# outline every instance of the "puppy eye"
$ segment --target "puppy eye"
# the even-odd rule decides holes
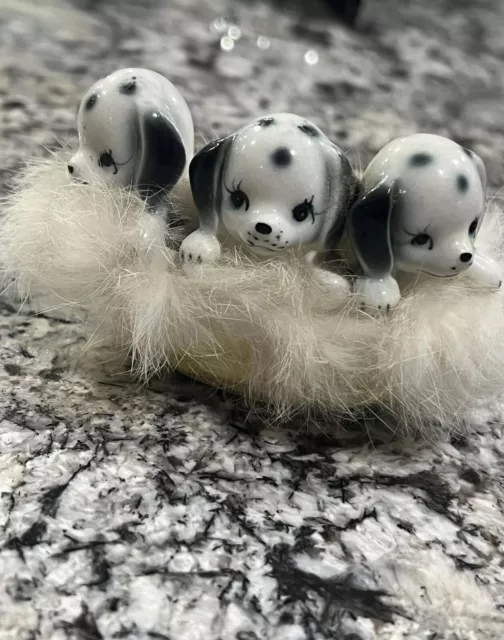
[[[315,218],[313,204],[314,195],[309,202],[306,198],[304,202],[297,205],[292,209],[293,216],[296,221],[301,222],[308,218],[308,216],[312,216],[312,225]]]
[[[244,191],[240,189],[241,181],[236,187],[232,184],[232,189],[230,189],[225,185],[226,189],[230,195],[230,201],[232,206],[236,211],[242,208],[245,203],[245,210],[248,211],[250,205],[248,196],[246,195]]]
[[[111,167],[114,163],[111,150],[107,152],[103,152],[100,156],[98,162],[98,166],[103,167]]]
[[[471,222],[471,223],[469,227],[469,235],[473,236],[476,233],[478,225],[478,217]]]
[[[431,250],[433,247],[433,241],[431,237],[427,234],[423,233],[414,236],[411,241],[411,245],[416,246],[424,246],[428,244],[429,245],[428,249]]]

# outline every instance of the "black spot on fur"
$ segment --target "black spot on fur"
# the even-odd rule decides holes
[[[470,158],[472,159],[474,154],[473,153],[470,149],[463,147],[462,148],[463,152]]]
[[[85,104],[85,109],[89,111],[93,108],[97,101],[98,97],[96,94],[92,94],[87,100]]]
[[[457,187],[460,192],[464,193],[468,191],[469,186],[469,182],[466,176],[461,174],[457,176]]]
[[[304,133],[311,137],[317,137],[319,136],[319,132],[312,126],[308,124],[298,125],[298,129]]]
[[[292,161],[292,155],[289,150],[285,147],[280,147],[273,152],[271,156],[271,160],[274,165],[282,168],[286,167],[290,165]]]
[[[121,85],[119,89],[120,93],[124,95],[131,95],[135,93],[136,91],[136,83],[135,79],[133,79]]]
[[[274,124],[275,122],[274,118],[270,117],[266,118],[264,118],[260,119],[257,123],[258,126],[263,127],[268,127]]]
[[[432,162],[433,162],[433,158],[430,154],[424,153],[416,153],[410,157],[409,164],[413,167],[422,167],[426,166]]]

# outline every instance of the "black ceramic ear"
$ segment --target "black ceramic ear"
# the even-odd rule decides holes
[[[348,213],[357,196],[358,190],[358,180],[350,162],[344,154],[336,147],[332,147],[327,161],[326,170],[328,190],[328,203],[332,201],[334,189],[333,184],[336,179],[339,181],[340,197],[337,203],[333,205],[336,210],[333,225],[328,231],[323,243],[326,250],[333,250],[339,242],[343,234]]]
[[[143,197],[148,198],[170,190],[176,185],[184,170],[186,163],[186,153],[181,137],[171,122],[158,111],[148,110],[138,112],[141,150],[136,180],[138,190]]]
[[[476,153],[469,149],[465,148],[463,149],[471,159],[475,165],[479,175],[482,184],[483,192],[486,198],[487,174],[485,166],[482,160]]]
[[[209,143],[194,156],[189,167],[189,174],[191,189],[194,201],[200,217],[200,228],[213,232],[217,231],[222,201],[222,179],[227,157],[233,136],[228,136]]]
[[[366,276],[374,278],[379,278],[389,274],[393,266],[393,259],[390,228],[393,205],[393,199],[394,185],[386,185],[382,182],[359,197],[349,212],[348,228],[351,239],[358,258]]]

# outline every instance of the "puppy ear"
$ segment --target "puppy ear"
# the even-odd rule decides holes
[[[170,121],[159,112],[153,110],[140,108],[138,112],[140,144],[140,155],[136,178],[137,188],[141,195],[146,198],[158,195],[160,191],[169,191],[175,186],[183,173],[187,159],[184,145],[178,132]]]
[[[482,159],[474,152],[470,149],[464,148],[464,150],[469,157],[475,165],[481,180],[484,195],[486,199],[487,178],[487,174],[485,166]]]
[[[325,250],[331,250],[335,249],[343,234],[349,210],[355,201],[358,193],[358,188],[359,182],[350,162],[340,149],[333,144],[328,154],[326,169],[326,181],[328,193],[326,199],[331,204],[334,211],[330,225],[325,233],[324,246]],[[339,183],[340,196],[337,202],[333,202],[335,189],[334,182],[337,179]]]
[[[228,154],[231,147],[233,136],[228,136],[209,143],[194,156],[189,167],[189,174],[191,189],[194,201],[200,217],[200,228],[212,232],[217,230],[222,202],[222,180]]]
[[[358,258],[366,276],[377,278],[390,274],[393,266],[393,258],[390,229],[392,212],[394,203],[395,185],[387,185],[382,181],[371,189],[362,194],[354,204],[349,213],[349,221],[348,226],[351,239]]]

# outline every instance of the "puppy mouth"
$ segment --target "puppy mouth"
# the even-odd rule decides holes
[[[256,244],[248,240],[247,241],[247,245],[252,248],[264,250],[270,252],[278,252],[284,249],[285,245],[275,248],[269,247],[265,245],[260,244]]]
[[[89,185],[89,182],[81,178],[73,176],[70,176],[71,181],[75,183],[85,185]]]
[[[250,248],[267,251],[272,253],[277,252],[284,250],[289,243],[289,241],[284,242],[281,246],[278,241],[273,243],[269,243],[269,240],[263,240],[257,236],[248,231],[247,234],[248,237],[243,237],[240,233],[240,239],[246,243]]]
[[[445,275],[440,275],[434,274],[424,270],[421,270],[421,272],[428,275],[432,277],[439,278],[453,278],[459,275],[462,272],[457,272],[453,274]]]

